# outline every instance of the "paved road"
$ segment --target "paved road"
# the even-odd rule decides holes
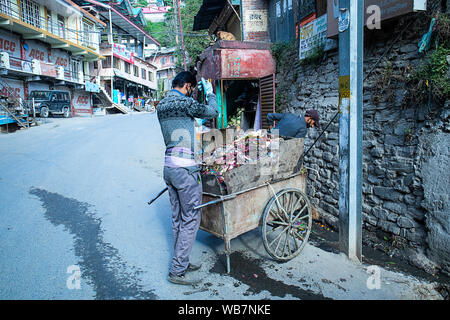
[[[269,259],[264,250],[259,230],[252,231],[232,241],[232,275],[224,275],[223,242],[200,230],[191,259],[204,263],[200,273],[204,278],[203,284],[195,288],[169,284],[166,279],[172,248],[169,199],[167,193],[150,207],[145,203],[164,186],[162,178],[163,144],[156,115],[147,113],[88,118],[52,119],[41,126],[0,136],[0,299],[278,299],[371,299],[438,298],[432,286],[409,276],[381,269],[381,288],[372,290],[367,287],[367,265],[355,265],[339,254],[328,252],[309,244],[297,258],[281,265]],[[75,278],[78,269],[82,275],[78,282]]]

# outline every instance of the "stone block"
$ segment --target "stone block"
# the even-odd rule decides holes
[[[373,207],[371,211],[371,214],[380,220],[386,220],[387,218],[388,212],[387,210],[380,207]]]
[[[378,196],[379,198],[387,200],[396,201],[399,199],[399,194],[396,190],[395,192],[394,189],[385,187],[375,186],[373,189],[374,194]]]
[[[387,201],[383,203],[383,207],[388,210],[395,213],[402,215],[406,214],[407,212],[406,204]]]
[[[403,228],[408,229],[415,227],[417,224],[409,218],[407,217],[402,216],[397,219],[397,225]]]

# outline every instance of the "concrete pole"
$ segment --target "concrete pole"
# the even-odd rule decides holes
[[[114,60],[113,51],[114,41],[113,37],[112,26],[111,9],[109,9],[109,19],[110,35],[111,53],[111,68],[112,72],[111,77],[111,100],[114,101],[113,99],[114,95],[113,96],[114,88],[113,90],[114,86]]]
[[[187,71],[186,58],[186,56],[184,44],[183,27],[182,25],[180,8],[179,4],[179,0],[177,0],[177,7],[180,30],[180,34],[182,47],[183,54],[184,70]]]
[[[338,25],[339,31],[339,109],[340,113],[339,124],[340,181],[339,186],[340,193],[339,200],[339,234],[340,250],[346,254],[351,261],[361,262],[362,256],[362,154],[362,129],[363,121],[362,117],[363,95],[363,61],[364,1],[356,0],[339,0],[340,13]]]

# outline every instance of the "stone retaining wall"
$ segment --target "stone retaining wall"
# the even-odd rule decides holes
[[[450,170],[449,101],[444,105],[431,104],[409,105],[405,103],[408,83],[407,78],[416,67],[421,64],[423,57],[419,54],[417,45],[428,22],[405,31],[397,42],[393,42],[408,23],[406,19],[390,24],[384,29],[365,35],[364,68],[366,78],[364,82],[363,133],[363,212],[364,240],[373,244],[382,240],[392,253],[405,256],[413,263],[432,273],[440,269],[450,274],[450,224],[449,201]],[[280,67],[277,74],[277,88],[279,104],[284,112],[293,112],[303,115],[307,109],[316,109],[321,113],[322,129],[337,112],[338,98],[338,52],[328,52],[320,65],[304,65],[299,63],[295,52],[287,61],[297,61],[288,68]],[[305,165],[308,171],[307,193],[322,219],[337,229],[338,225],[339,173],[338,118],[336,118],[322,138],[305,158]],[[305,144],[305,151],[319,134],[316,129],[310,129]],[[392,50],[387,51],[392,43]]]

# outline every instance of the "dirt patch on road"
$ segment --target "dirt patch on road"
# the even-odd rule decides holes
[[[251,258],[238,251],[237,251],[230,254],[231,264],[231,270],[230,274],[226,274],[226,258],[225,254],[220,255],[214,265],[209,271],[213,273],[230,276],[237,280],[234,285],[238,287],[242,282],[250,287],[244,295],[257,294],[265,290],[271,293],[272,296],[284,297],[289,294],[302,300],[323,300],[328,299],[321,294],[292,285],[285,284],[281,281],[269,278],[261,265],[263,260]]]
[[[145,291],[140,283],[139,274],[143,272],[137,268],[128,265],[120,256],[117,249],[113,247],[110,243],[106,243],[103,238],[103,232],[100,219],[94,215],[91,205],[54,193],[41,189],[35,188],[31,188],[30,193],[39,198],[45,211],[44,215],[46,219],[56,226],[63,225],[68,232],[74,236],[74,246],[75,254],[80,258],[79,265],[82,275],[82,279],[86,279],[93,287],[96,293],[96,299],[111,299],[115,300],[130,299],[157,299],[157,296],[151,291]]]

